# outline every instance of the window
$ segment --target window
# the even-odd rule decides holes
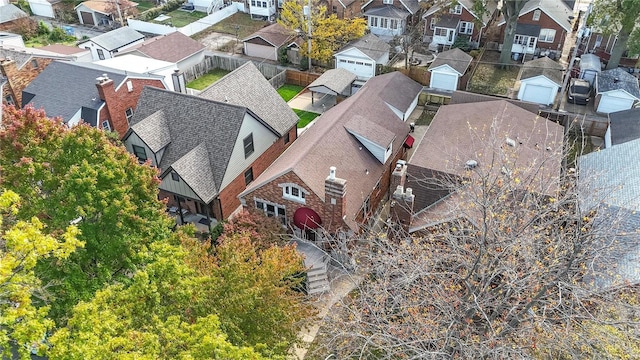
[[[255,0],[251,0],[251,6],[255,6],[254,7],[256,6],[256,1]]]
[[[469,22],[461,21],[459,27],[459,33],[462,34],[466,34],[470,35],[473,33],[473,29],[474,25],[472,22]]]
[[[384,28],[384,29],[388,28],[388,19],[386,18],[381,18],[380,21],[380,28]]]
[[[146,151],[144,147],[136,145],[132,145],[133,151],[135,155],[138,159],[141,162],[145,162],[147,159]]]
[[[287,133],[283,136],[284,144],[288,144],[290,141],[290,135],[291,134]]]
[[[31,59],[31,66],[33,69],[37,69],[38,67],[38,63],[37,59],[33,59],[32,61]]]
[[[539,39],[540,42],[552,43],[554,41],[555,37],[556,30],[554,29],[541,29]]]
[[[337,6],[332,6],[332,12],[333,14],[337,13]]]
[[[15,105],[15,102],[12,95],[7,95],[6,97],[5,95],[5,100],[8,106],[9,105]]]
[[[594,43],[594,48],[600,47],[603,39],[603,36],[599,34],[596,36],[595,45]]]
[[[434,16],[430,21],[430,28],[432,31],[435,27],[435,23],[436,25],[437,20]]]
[[[528,42],[528,36],[516,35],[515,34],[514,43],[515,44],[522,45],[526,45]]]
[[[286,210],[284,206],[268,202],[260,199],[256,199],[255,202],[256,209],[264,211],[268,217],[276,217],[280,219],[283,225],[286,225]]]
[[[278,185],[283,188],[283,198],[285,199],[294,201],[302,203],[306,203],[305,199],[307,192],[306,190],[302,188],[295,184],[287,183],[283,184]]]
[[[539,21],[541,14],[541,10],[537,9],[539,10],[535,10],[533,14],[533,19],[531,20],[535,21]]]
[[[390,29],[393,29],[394,30],[398,29],[398,23],[397,19],[391,19],[390,22]]]
[[[460,15],[462,12],[462,5],[458,4],[453,7],[451,7],[449,12],[452,14],[455,14]]]
[[[97,49],[97,54],[100,60],[104,60],[105,58],[104,53],[102,49]]]
[[[391,5],[393,4],[393,0],[383,0],[383,4],[387,4]]]
[[[252,168],[249,168],[244,174],[245,181],[245,185],[249,185],[254,179]]]
[[[436,28],[434,32],[434,36],[447,36],[447,29],[443,28]]]
[[[134,113],[133,112],[132,108],[129,108],[125,110],[125,115],[127,119],[128,123],[129,121],[129,124]]]
[[[126,83],[127,88],[128,92],[132,92],[133,90],[133,84],[131,80],[128,80]]]
[[[266,8],[267,6],[267,2],[262,1],[264,2],[262,2],[262,7]]]
[[[378,18],[376,17],[370,17],[370,27],[378,27]]]
[[[106,131],[110,131],[111,130],[110,125],[108,120],[104,120],[103,122],[102,120],[102,129]]]
[[[180,177],[177,173],[173,171],[172,173],[171,171],[171,179],[174,181],[178,182],[180,181]]]
[[[244,138],[243,142],[245,159],[251,155],[254,151],[254,148],[253,137],[251,133],[250,135],[245,138]]]

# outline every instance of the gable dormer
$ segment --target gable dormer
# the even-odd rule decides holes
[[[359,141],[361,145],[369,151],[380,163],[384,164],[393,152],[393,147],[392,145],[395,138],[395,134],[389,130],[368,120],[362,116],[356,115],[344,125],[345,129]]]

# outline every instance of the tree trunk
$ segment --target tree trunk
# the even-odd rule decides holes
[[[627,48],[627,44],[630,36],[631,31],[634,29],[632,25],[630,30],[626,27],[623,27],[618,34],[618,37],[615,44],[613,50],[612,48],[611,56],[607,64],[606,69],[613,69],[618,67],[623,54]]]
[[[500,56],[500,64],[504,66],[511,64],[511,53],[515,35],[516,35],[516,27],[518,18],[517,14],[511,19],[504,18],[508,20],[505,25],[505,33],[503,41],[503,45]]]

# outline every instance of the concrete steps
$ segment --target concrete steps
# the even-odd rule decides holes
[[[307,294],[311,295],[324,292],[330,290],[330,285],[328,280],[327,269],[327,262],[322,264],[316,265],[307,270],[307,277],[306,286]]]

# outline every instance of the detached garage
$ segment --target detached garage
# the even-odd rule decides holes
[[[55,5],[61,2],[61,0],[28,0],[29,5],[33,15],[41,16],[51,18],[55,18],[55,8],[54,10]]]
[[[339,68],[347,70],[356,75],[358,80],[365,81],[376,75],[376,65],[386,65],[389,60],[389,54],[390,46],[382,40],[373,34],[368,34],[349,43],[335,54],[335,68]]]
[[[596,112],[606,114],[613,112],[621,111],[631,109],[634,105],[640,101],[640,88],[637,79],[622,68],[613,69],[604,71],[595,79],[596,87],[596,95],[594,105]]]
[[[270,60],[274,61],[278,61],[279,52],[281,48],[286,47],[298,40],[294,34],[279,24],[275,23],[259,30],[243,40],[244,52],[247,56]]]
[[[459,78],[466,73],[473,58],[458,48],[455,48],[438,54],[432,63],[428,70],[431,73],[430,78],[430,88],[445,91],[454,91],[458,89],[459,82]]]
[[[558,63],[546,57],[542,57],[525,63],[520,73],[520,87],[517,98],[522,101],[526,101],[548,106],[554,103],[557,94],[562,85],[563,79],[563,67]]]

